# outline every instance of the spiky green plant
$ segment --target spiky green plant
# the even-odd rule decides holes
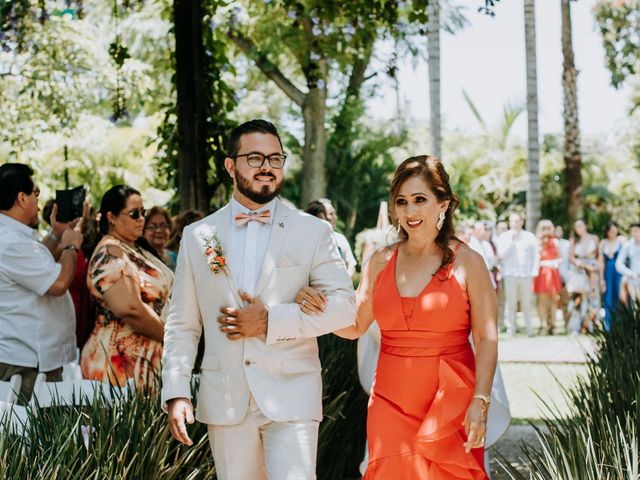
[[[570,409],[569,414],[562,414],[552,406],[547,406],[547,414],[542,426],[534,426],[541,444],[539,449],[523,444],[523,451],[530,474],[529,479],[580,480],[640,480],[640,474],[640,303],[618,310],[610,333],[598,332],[595,337],[597,346],[595,355],[589,359],[587,376],[579,379],[575,386],[564,390]],[[512,479],[523,479],[528,478],[505,463],[502,464]]]

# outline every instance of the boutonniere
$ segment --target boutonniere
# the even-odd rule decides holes
[[[212,234],[208,235],[202,233],[201,237],[205,248],[204,254],[207,259],[207,262],[211,271],[216,274],[222,271],[227,274],[226,259],[222,247],[216,235]]]

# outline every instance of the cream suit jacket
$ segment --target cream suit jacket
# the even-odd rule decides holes
[[[330,226],[325,222],[290,208],[278,200],[267,252],[257,283],[256,295],[269,307],[267,336],[232,341],[219,331],[217,319],[221,307],[242,306],[232,271],[213,273],[207,263],[202,235],[215,234],[225,253],[235,246],[228,243],[231,213],[229,205],[200,221],[185,228],[179,251],[173,292],[165,328],[162,379],[162,402],[179,397],[191,398],[190,381],[200,335],[204,335],[205,347],[195,419],[208,424],[233,425],[242,421],[246,414],[251,393],[264,415],[273,421],[322,420],[322,400],[321,368],[316,337],[355,324],[355,295],[343,262],[339,255]],[[297,292],[307,284],[323,292],[329,297],[325,311],[318,315],[305,315],[294,302]]]

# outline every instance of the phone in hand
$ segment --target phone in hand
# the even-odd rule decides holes
[[[83,215],[83,205],[86,193],[84,186],[79,186],[72,189],[64,190],[56,190],[56,197],[55,201],[58,208],[56,220],[60,222],[68,222],[80,217]]]

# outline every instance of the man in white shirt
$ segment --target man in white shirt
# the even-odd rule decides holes
[[[75,315],[72,300],[68,290],[75,276],[77,256],[82,242],[82,234],[70,224],[56,221],[57,208],[52,215],[52,228],[44,241],[40,243],[37,231],[39,210],[38,201],[39,190],[32,179],[33,170],[25,164],[9,163],[0,166],[0,379],[6,381],[16,374],[22,375],[19,403],[26,403],[30,398],[38,372],[45,372],[48,381],[61,381],[62,365],[76,360]]]
[[[618,256],[616,263],[616,270],[626,277],[626,283],[630,298],[633,300],[640,300],[640,223],[635,223],[630,226],[630,234],[631,238],[624,244]],[[624,264],[629,261],[629,268]]]
[[[496,256],[490,243],[486,239],[486,227],[484,223],[480,221],[474,223],[474,225],[470,235],[468,243],[469,247],[480,254],[483,258],[489,272],[492,272],[496,264]],[[492,284],[495,289],[496,287],[494,276],[490,273]]]
[[[286,159],[276,127],[265,120],[253,120],[239,126],[232,132],[225,167],[234,180],[233,198],[229,204],[208,217],[185,228],[180,246],[173,292],[164,337],[162,400],[168,411],[170,430],[175,439],[187,445],[193,444],[184,425],[194,421],[190,381],[199,338],[206,337],[196,417],[207,426],[219,480],[260,479],[314,480],[319,422],[322,418],[322,382],[316,337],[353,324],[355,317],[355,297],[350,279],[338,252],[331,228],[326,222],[288,207],[277,198],[284,180],[284,164]],[[303,286],[313,286],[327,301],[322,314],[306,315],[295,302],[296,295]]]
[[[510,229],[499,236],[497,240],[498,261],[501,265],[501,272],[504,284],[507,315],[507,333],[514,336],[517,332],[516,317],[517,303],[520,302],[525,320],[527,335],[533,337],[532,314],[532,295],[533,279],[539,272],[539,249],[536,237],[530,232],[523,230],[524,221],[521,215],[514,213],[509,216],[509,223]]]
[[[331,200],[327,198],[321,198],[317,200],[325,207],[326,220],[331,224],[339,252],[345,263],[350,277],[353,278],[356,271],[357,263],[348,240],[346,236],[336,230],[337,220],[337,212]]]

